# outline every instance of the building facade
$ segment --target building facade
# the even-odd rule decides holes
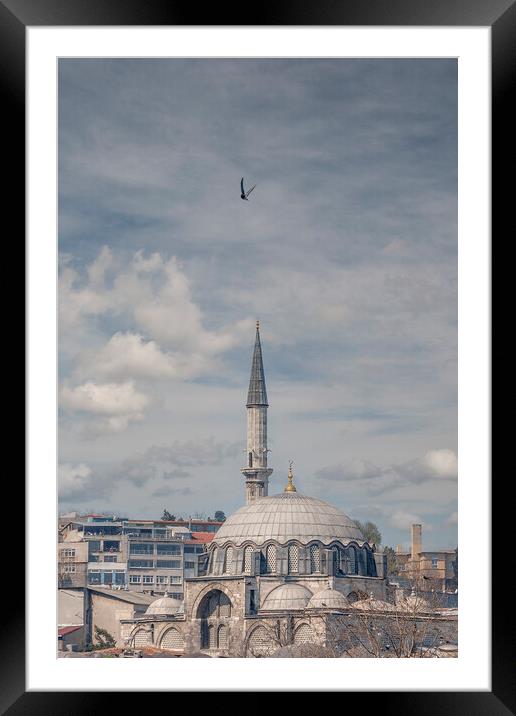
[[[58,545],[58,583],[60,588],[99,586],[160,594],[168,590],[178,599],[183,599],[184,580],[195,575],[197,560],[213,537],[215,528],[219,528],[222,523],[201,521],[177,524],[160,521],[146,521],[109,519],[104,516],[71,521],[62,528]]]

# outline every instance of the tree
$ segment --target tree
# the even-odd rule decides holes
[[[164,509],[161,519],[161,520],[168,521],[175,521],[176,519],[175,515],[173,515],[166,509]]]
[[[382,536],[380,531],[376,524],[369,521],[362,523],[355,519],[354,523],[360,530],[364,536],[367,541],[372,544],[373,543],[378,546],[381,544]]]
[[[384,552],[387,557],[387,576],[398,576],[399,570],[395,550],[391,547],[385,545]]]
[[[224,512],[220,510],[218,510],[217,512],[216,510],[214,517],[215,521],[220,521],[222,522],[226,520],[226,517]]]
[[[95,626],[95,637],[96,641],[95,648],[102,649],[108,648],[112,648],[116,647],[116,641],[114,637],[106,630],[100,627]]]

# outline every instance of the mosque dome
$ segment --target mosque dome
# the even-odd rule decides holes
[[[327,545],[334,541],[346,543],[352,540],[363,543],[364,537],[351,518],[332,505],[320,499],[303,495],[295,491],[286,491],[276,495],[259,498],[239,509],[228,518],[217,532],[213,541],[218,547],[230,542],[237,546],[249,541],[259,546],[270,540],[274,540],[281,544],[297,539],[302,545],[317,540]]]
[[[176,614],[183,610],[183,602],[180,600],[172,598],[166,592],[164,596],[152,602],[148,607],[145,613],[148,615],[171,615]]]
[[[345,609],[349,609],[349,603],[342,593],[332,588],[329,587],[316,593],[310,600],[308,604],[308,608],[322,608]]]
[[[308,589],[296,583],[286,583],[275,588],[267,595],[261,608],[263,610],[293,610],[306,608],[312,595]]]

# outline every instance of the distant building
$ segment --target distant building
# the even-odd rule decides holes
[[[198,557],[213,538],[215,532],[223,523],[200,520],[167,522],[163,521],[117,519],[103,515],[90,515],[80,519],[74,519],[64,524],[59,533],[58,552],[58,584],[59,588],[105,587],[157,594],[164,594],[167,590],[178,599],[183,599],[183,586],[185,578],[195,575]]]
[[[401,544],[397,546],[395,553],[399,576],[401,583],[419,581],[426,591],[436,590],[441,591],[454,591],[458,589],[457,568],[457,549],[423,550],[422,539],[422,524],[413,524],[411,528],[411,551],[404,550]]]

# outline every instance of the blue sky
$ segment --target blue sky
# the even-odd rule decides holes
[[[387,544],[407,543],[411,521],[421,521],[428,548],[456,545],[457,481],[457,72],[456,60],[292,60],[64,59],[59,62],[60,433],[59,442],[61,508],[112,510],[136,517],[159,517],[164,507],[177,514],[230,512],[242,504],[244,492],[240,471],[245,445],[245,402],[256,318],[260,318],[270,408],[269,421],[273,493],[282,490],[291,458],[299,491],[329,500],[356,519],[376,521]],[[240,177],[257,186],[248,203],[239,200]]]

